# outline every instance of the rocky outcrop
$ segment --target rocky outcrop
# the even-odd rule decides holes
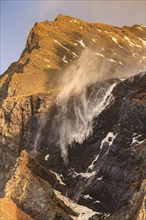
[[[32,220],[32,218],[26,214],[15,205],[13,201],[7,198],[2,198],[4,199],[0,199],[0,216],[1,220],[9,219],[18,220]]]
[[[11,65],[5,73],[3,77],[1,77],[0,90],[0,94],[3,94],[2,99],[7,96],[12,97],[19,97],[26,96],[38,93],[50,93],[53,89],[53,91],[59,87],[58,83],[63,73],[63,69],[67,68],[72,63],[76,61],[84,49],[91,48],[92,52],[98,60],[98,71],[103,70],[107,73],[109,78],[116,75],[121,76],[129,74],[129,68],[132,75],[144,70],[145,60],[146,59],[144,49],[146,45],[146,41],[145,36],[146,28],[139,25],[135,25],[131,27],[125,26],[121,28],[97,23],[90,23],[67,16],[59,15],[54,22],[47,21],[35,24],[30,33],[27,40],[26,46],[19,60]],[[23,74],[23,80],[21,79]]]
[[[118,212],[117,216],[111,219],[118,219],[120,215],[120,210],[124,209],[121,215],[121,219],[135,219],[138,214],[138,201],[141,201],[140,197],[140,187],[146,176],[145,150],[146,144],[145,140],[146,138],[145,134],[146,108],[145,96],[146,92],[146,74],[140,74],[138,75],[127,79],[118,83],[115,87],[112,93],[114,97],[114,102],[104,109],[98,117],[94,119],[94,127],[92,135],[86,140],[82,144],[74,143],[74,146],[69,148],[69,161],[67,167],[64,166],[60,155],[60,151],[57,152],[56,145],[49,145],[49,138],[47,143],[46,135],[50,132],[48,125],[52,123],[49,121],[44,128],[40,145],[44,143],[46,147],[38,149],[39,153],[36,158],[46,167],[52,167],[53,170],[64,177],[64,181],[67,186],[67,190],[68,196],[82,204],[86,205],[94,210],[98,210],[100,212],[113,214]],[[73,115],[74,100],[70,100],[70,103],[68,107]],[[54,115],[57,115],[57,111],[54,110],[51,118],[55,119]],[[137,200],[135,208],[133,208],[134,200],[135,196]],[[49,159],[45,161],[45,155],[49,155]],[[96,84],[92,87],[98,88]],[[133,215],[133,209],[136,210]],[[128,217],[125,216],[126,211]],[[95,93],[98,91],[95,88]],[[56,161],[55,158],[59,158]],[[58,123],[57,126],[59,128]]]
[[[145,180],[142,185],[140,191],[140,203],[138,203],[140,206],[140,210],[138,206],[138,208],[139,212],[138,210],[138,220],[142,220],[146,218],[146,204],[145,206],[146,200],[146,180]]]
[[[26,213],[30,215],[34,219],[62,219],[66,220],[73,219],[68,215],[76,215],[76,213],[69,207],[64,204],[61,200],[57,199],[53,190],[51,186],[47,180],[47,175],[50,175],[39,164],[35,163],[34,159],[29,156],[25,151],[22,151],[21,156],[17,160],[17,161],[13,175],[6,185],[5,192],[5,198],[8,198],[14,201],[17,206]]]
[[[141,220],[145,220],[146,215],[145,200],[146,191],[145,186],[145,180],[144,180],[139,191],[136,193],[135,194],[132,200],[131,201],[131,207],[130,205],[129,210],[126,210],[125,208],[119,212],[117,212],[116,216],[115,214],[109,218],[110,220],[119,219],[117,218],[122,219],[126,219],[124,220],[128,219],[133,220],[131,219]]]
[[[26,213],[33,219],[101,219],[112,219],[117,220],[121,219],[144,220],[145,216],[145,206],[146,150],[146,75],[143,71],[145,67],[145,58],[144,54],[146,42],[145,35],[146,28],[139,25],[129,27],[125,26],[121,28],[107,25],[90,23],[66,16],[59,15],[54,22],[47,21],[40,23],[36,23],[32,29],[27,40],[26,46],[19,60],[11,65],[8,69],[0,78],[0,179],[1,183],[0,190],[1,197],[5,197],[4,201],[8,201],[17,208],[18,216],[12,214],[15,218]],[[76,91],[74,86],[67,100],[58,105],[56,98],[65,87],[64,80],[66,74],[70,74],[67,83],[69,88],[71,79],[75,85],[79,82],[82,88]],[[62,127],[65,132],[61,138],[67,137],[67,149],[68,163],[64,163],[64,151],[59,147],[60,135]],[[76,138],[70,140],[67,133],[73,129],[71,135]],[[76,202],[72,205],[72,201],[67,200],[68,206],[65,202],[67,196]],[[83,129],[91,127],[89,132],[83,133]],[[85,80],[90,75],[94,76],[91,81]],[[84,215],[81,209],[90,214]],[[81,74],[80,78],[75,74]],[[78,137],[81,132],[82,138]],[[82,207],[75,204],[79,203]],[[58,191],[62,192],[61,196]]]

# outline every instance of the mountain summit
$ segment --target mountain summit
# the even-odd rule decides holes
[[[146,214],[145,202],[146,182],[146,79],[146,27],[139,25],[119,27],[96,23],[90,23],[68,16],[58,15],[54,22],[47,21],[35,24],[28,37],[25,48],[17,62],[11,64],[5,73],[0,76],[0,178],[1,184],[0,188],[1,218],[45,220],[61,219],[66,220],[74,219],[79,220],[97,219],[120,220],[145,220]],[[10,214],[7,213],[7,206],[11,209]]]
[[[107,77],[118,77],[130,74],[128,70],[133,74],[144,71],[144,65],[146,61],[145,49],[146,45],[145,39],[146,31],[146,27],[138,25],[135,25],[131,27],[125,26],[121,28],[103,24],[94,23],[90,23],[67,16],[60,15],[52,22],[47,21],[39,23],[36,23],[29,34],[25,48],[19,60],[11,65],[5,73],[5,77],[1,77],[1,94],[3,91],[3,84],[9,84],[8,96],[12,97],[16,96],[31,95],[35,93],[47,93],[51,89],[56,89],[56,84],[63,70],[68,67],[71,63],[76,62],[86,48],[90,48],[95,57],[94,59],[98,59],[98,71],[104,71],[108,72]],[[23,74],[23,81],[22,78],[22,72]]]

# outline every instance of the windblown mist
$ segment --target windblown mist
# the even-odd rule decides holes
[[[84,88],[98,81],[114,77],[114,72],[112,73],[109,72],[110,68],[113,64],[98,56],[97,57],[97,52],[96,50],[87,48],[82,53],[80,57],[75,63],[71,64],[64,74],[60,80],[60,84],[61,88],[63,88],[57,98],[57,103],[63,100],[63,99],[67,99],[71,96],[80,94]]]
[[[59,146],[61,151],[61,155],[65,163],[68,163],[68,147],[72,147],[73,143],[82,143],[92,134],[93,130],[94,118],[98,117],[98,116],[114,99],[112,91],[118,81],[114,79],[115,73],[117,70],[111,72],[111,67],[113,64],[108,62],[104,59],[101,59],[97,56],[95,51],[90,49],[85,49],[80,57],[77,61],[70,65],[68,69],[63,73],[59,82],[59,85],[61,89],[56,99],[56,112],[51,123],[51,129],[49,133],[49,143]],[[46,120],[40,120],[40,125],[36,137],[34,145],[34,150],[36,151],[39,144],[39,140],[41,136],[42,129],[46,126]],[[120,77],[126,76],[121,73],[117,75]],[[113,80],[108,80],[109,78],[113,78]]]
[[[63,90],[59,94],[56,99],[56,103],[58,111],[57,115],[53,119],[52,129],[50,137],[50,142],[52,135],[55,135],[56,144],[59,145],[64,162],[67,163],[68,161],[68,146],[72,146],[73,142],[81,143],[90,136],[93,130],[93,119],[99,115],[106,106],[114,99],[111,93],[116,83],[111,84],[111,82],[100,82],[97,86],[90,86],[101,80],[107,78],[108,71],[105,71],[104,63],[100,63],[95,55],[88,50],[85,50],[84,52],[77,62],[70,66],[64,75],[61,81],[61,86],[63,86]]]

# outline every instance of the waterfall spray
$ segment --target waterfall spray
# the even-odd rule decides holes
[[[59,94],[56,99],[56,104],[58,111],[53,121],[52,130],[50,138],[51,140],[52,134],[56,134],[56,142],[59,147],[61,151],[61,155],[65,163],[68,163],[68,146],[76,142],[81,144],[85,140],[92,134],[93,128],[93,119],[98,116],[101,112],[113,99],[111,93],[115,85],[110,82],[99,82],[97,87],[95,83],[101,80],[101,78],[107,78],[104,74],[108,74],[104,67],[101,68],[97,59],[89,50],[86,50],[75,64],[74,64],[67,70],[62,78],[61,84],[64,88]]]
[[[45,126],[47,121],[47,113],[45,112],[43,112],[40,116],[38,123],[38,131],[37,131],[33,147],[33,150],[29,153],[32,154],[34,156],[36,156],[37,152],[38,147],[39,149],[40,142],[39,144],[41,137],[42,130]]]

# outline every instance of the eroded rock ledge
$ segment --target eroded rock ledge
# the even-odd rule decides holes
[[[11,178],[6,185],[5,192],[5,197],[10,199],[22,210],[29,215],[34,219],[44,220],[45,219],[61,219],[68,220],[72,219],[69,215],[77,215],[72,209],[56,197],[51,185],[47,180],[47,174],[48,172],[37,163],[36,163],[34,159],[24,151],[22,151],[20,157],[18,157],[15,167],[14,172]]]

